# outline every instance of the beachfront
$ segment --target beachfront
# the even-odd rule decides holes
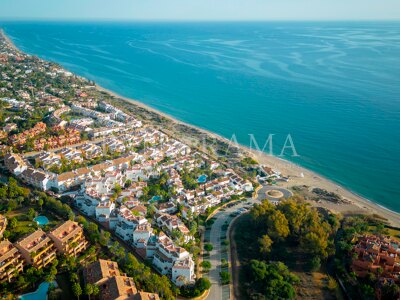
[[[342,187],[330,180],[305,168],[283,159],[260,152],[242,145],[236,145],[246,153],[250,153],[261,164],[269,165],[273,169],[278,170],[285,176],[291,177],[288,182],[279,181],[276,185],[284,187],[289,189],[294,186],[305,185],[311,188],[318,187],[338,194],[352,203],[346,204],[336,204],[324,201],[322,202],[309,201],[313,206],[326,208],[336,213],[340,213],[345,215],[360,214],[365,214],[369,215],[376,214],[384,218],[393,226],[400,227],[400,214],[385,208]],[[200,133],[197,137],[201,143],[205,139],[203,135],[207,135],[212,140],[218,140],[224,143],[225,147],[229,147],[231,141],[223,137],[211,132],[180,121],[165,113],[161,112],[142,103],[140,101],[124,97],[102,87],[96,86],[100,91],[105,92],[131,105],[137,106],[163,117],[171,122],[171,128],[177,128],[177,133],[181,139],[189,143],[193,143],[194,136],[186,132],[194,133],[191,129],[182,130],[182,126],[193,129]]]

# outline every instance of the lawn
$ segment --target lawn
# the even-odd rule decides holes
[[[10,233],[9,239],[11,242],[15,242],[22,237],[37,230],[39,227],[36,222],[30,219],[27,214],[29,207],[23,207],[23,208],[12,211],[5,214],[9,222],[11,218],[15,218],[17,221],[17,226],[12,229],[8,225],[7,229]],[[49,219],[49,223],[41,228],[47,232],[53,228],[61,222],[52,214],[44,210],[41,212],[37,210],[38,215],[44,215]]]

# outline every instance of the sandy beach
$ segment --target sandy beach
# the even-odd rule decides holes
[[[389,224],[396,227],[400,227],[400,214],[387,209],[344,188],[332,181],[314,172],[286,160],[260,152],[242,145],[236,145],[246,152],[251,153],[254,158],[259,162],[281,172],[283,176],[291,177],[289,182],[278,182],[277,185],[289,189],[294,186],[304,185],[313,188],[318,187],[337,194],[349,201],[349,204],[336,204],[327,201],[323,201],[318,203],[314,201],[309,201],[312,206],[328,209],[335,213],[339,213],[343,215],[364,214],[376,214],[387,220]],[[114,92],[100,86],[96,86],[98,90],[108,93],[115,97],[167,118],[175,123],[194,128],[212,137],[230,143],[228,139],[209,131],[183,122],[167,114],[148,106],[137,100],[121,96]]]

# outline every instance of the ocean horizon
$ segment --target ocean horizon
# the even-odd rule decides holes
[[[262,148],[270,134],[274,135],[274,154],[279,154],[289,133],[299,156],[294,156],[289,148],[283,158],[316,172],[346,188],[386,208],[400,213],[398,171],[400,167],[400,41],[400,22],[275,22],[203,22],[199,23],[147,22],[134,23],[124,22],[0,22],[0,26],[20,50],[58,63],[67,69],[125,97],[132,98],[182,121],[208,130],[230,139],[234,136],[242,145],[249,146],[251,134]]]

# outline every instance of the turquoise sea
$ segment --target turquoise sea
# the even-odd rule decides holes
[[[290,151],[286,152],[285,158],[309,168],[366,197],[390,209],[400,212],[400,22],[330,22],[212,23],[110,23],[4,22],[0,24],[18,47],[27,52],[59,63],[66,68],[124,96],[131,97],[184,121],[215,132],[230,139],[234,133],[239,142],[249,146],[249,134],[253,134],[262,146],[269,134],[274,134],[274,154],[279,153],[287,134],[291,135],[299,157],[292,157]]]

